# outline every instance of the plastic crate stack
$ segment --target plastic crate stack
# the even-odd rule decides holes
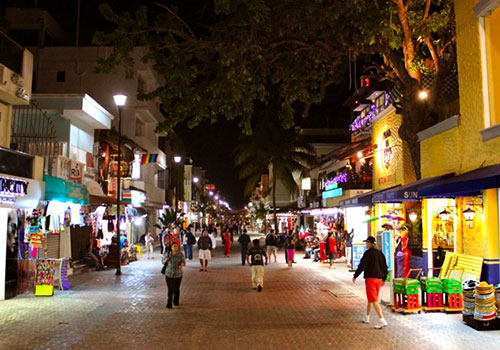
[[[405,278],[395,278],[393,281],[394,303],[393,311],[410,312],[415,312],[421,310],[419,300],[419,282],[417,279]]]
[[[463,311],[462,286],[461,281],[453,279],[442,279],[443,291],[445,294],[445,302],[444,300],[445,307],[445,311],[451,312],[458,311]]]
[[[422,305],[425,311],[441,311],[444,309],[443,302],[443,287],[442,283],[440,279],[436,277],[431,277],[425,278],[426,277],[420,279],[420,284],[422,292]]]
[[[496,306],[495,291],[494,286],[485,282],[481,282],[475,289],[474,299],[475,297],[474,318],[476,320],[483,321],[487,321],[492,320],[496,318],[497,311]]]

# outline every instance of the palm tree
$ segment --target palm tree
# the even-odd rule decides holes
[[[181,210],[181,212],[176,212],[175,209],[169,208],[164,211],[164,212],[161,217],[157,218],[160,224],[156,224],[154,225],[163,231],[172,226],[182,227],[182,224],[184,220],[184,214]]]
[[[239,174],[240,178],[246,180],[245,189],[245,195],[250,195],[259,181],[262,175],[269,171],[272,178],[271,188],[274,219],[276,229],[277,229],[276,200],[276,187],[278,179],[282,182],[285,187],[292,193],[297,193],[298,187],[294,179],[294,175],[302,175],[317,162],[314,150],[295,129],[283,129],[282,126],[274,121],[275,118],[268,118],[257,125],[252,135],[248,136],[243,136],[239,145],[234,152],[236,165],[240,168]]]

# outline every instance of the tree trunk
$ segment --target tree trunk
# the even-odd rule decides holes
[[[275,226],[275,231],[277,235],[278,233],[278,222],[276,210],[276,185],[277,181],[275,168],[273,165],[273,179],[272,192],[273,210],[273,214]]]
[[[402,99],[402,112],[403,120],[400,128],[399,129],[399,135],[404,142],[408,145],[413,165],[417,179],[421,179],[420,148],[417,133],[433,125],[436,121],[433,116],[434,96],[429,100],[420,100],[418,94],[420,90],[420,86],[416,80],[409,86],[404,87]]]

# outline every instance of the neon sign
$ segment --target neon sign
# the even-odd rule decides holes
[[[370,126],[372,121],[376,118],[378,114],[387,108],[389,104],[390,94],[385,92],[384,97],[384,104],[378,107],[377,108],[377,104],[373,103],[365,109],[366,113],[358,115],[355,119],[350,125],[349,128],[351,132],[355,132],[366,128]]]
[[[325,182],[324,187],[325,185],[325,190],[327,191],[338,188],[338,183],[336,182],[332,179],[326,179]]]
[[[336,189],[325,191],[322,194],[322,199],[325,199],[339,197],[343,195],[343,189],[341,188],[336,188]]]
[[[337,183],[347,183],[348,181],[348,174],[346,173],[342,173],[335,177],[334,177],[333,181]]]

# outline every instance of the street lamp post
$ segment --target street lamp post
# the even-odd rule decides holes
[[[174,197],[175,202],[174,206],[176,215],[178,211],[178,195],[179,187],[178,189],[179,181],[179,170],[177,167],[177,165],[181,162],[182,158],[179,156],[174,156],[174,163],[176,164],[175,173],[175,199]]]
[[[113,96],[116,107],[117,106],[119,114],[118,119],[118,139],[117,162],[118,166],[117,167],[117,237],[118,257],[116,269],[116,275],[121,275],[121,261],[120,230],[120,208],[121,186],[121,176],[120,172],[121,162],[121,132],[122,110],[127,100],[127,96],[122,94],[118,94]]]

